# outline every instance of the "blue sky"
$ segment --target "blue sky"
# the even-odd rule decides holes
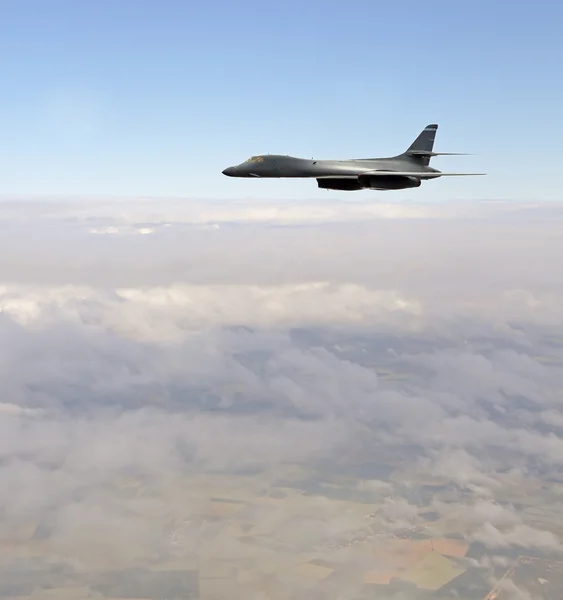
[[[436,151],[475,152],[478,156],[434,159],[433,165],[444,170],[487,171],[487,178],[445,179],[405,192],[349,194],[346,198],[464,199],[469,198],[563,199],[560,144],[563,137],[562,35],[563,5],[557,1],[530,2],[497,0],[462,2],[405,0],[396,3],[362,0],[346,3],[329,0],[240,1],[140,0],[4,0],[0,6],[0,133],[0,194],[175,196],[221,198],[326,198],[343,194],[317,190],[315,181],[234,181],[221,175],[221,169],[257,153],[279,153],[326,158],[391,155],[404,149],[427,123],[439,122]]]

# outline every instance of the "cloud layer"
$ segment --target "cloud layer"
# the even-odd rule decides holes
[[[148,200],[143,202],[9,203],[0,206],[0,341],[0,512],[4,515],[3,556],[30,554],[17,529],[30,521],[50,524],[48,552],[76,559],[88,568],[147,563],[171,554],[170,535],[156,521],[198,520],[208,499],[247,486],[263,491],[301,484],[315,472],[346,478],[346,488],[371,495],[377,510],[371,527],[386,533],[423,526],[442,536],[454,525],[470,541],[482,543],[494,557],[501,549],[534,549],[556,554],[563,551],[558,531],[532,512],[533,498],[546,510],[557,510],[556,481],[563,470],[563,238],[560,234],[562,209],[551,205],[419,205],[360,203],[237,205]],[[325,559],[334,540],[366,534],[353,515],[315,520],[329,509],[321,494],[315,494],[310,514],[295,522],[281,504],[270,525],[278,537],[298,552],[319,552]],[[452,496],[420,497],[424,482],[452,488]],[[122,481],[142,481],[147,493],[127,496]],[[422,506],[441,515],[433,525],[424,524]],[[185,536],[203,552],[205,545],[192,530]],[[240,548],[221,547],[248,566]],[[213,491],[214,483],[204,477],[221,477],[223,489]]]

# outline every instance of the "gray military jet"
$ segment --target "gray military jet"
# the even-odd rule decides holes
[[[264,155],[254,156],[239,165],[226,168],[222,173],[228,177],[281,178],[316,178],[319,188],[351,191],[364,189],[379,190],[394,190],[419,187],[422,181],[447,176],[485,175],[482,173],[444,173],[429,166],[430,160],[433,156],[454,155],[465,155],[461,153],[434,153],[433,148],[438,125],[431,124],[426,126],[409,148],[403,153],[394,157],[339,160],[314,160],[281,155]]]

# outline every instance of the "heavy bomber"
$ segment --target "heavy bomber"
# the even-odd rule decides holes
[[[485,173],[445,173],[429,166],[430,160],[433,156],[454,155],[463,155],[463,153],[434,153],[433,148],[438,124],[429,124],[419,135],[406,151],[394,157],[338,160],[324,160],[306,159],[283,155],[256,155],[238,165],[226,168],[222,173],[228,177],[255,178],[316,178],[319,188],[334,190],[352,191],[365,189],[376,190],[395,190],[420,187],[422,181],[448,176],[460,176],[483,175]]]

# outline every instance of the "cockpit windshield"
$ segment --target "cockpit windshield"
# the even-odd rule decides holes
[[[263,161],[263,157],[261,156],[253,156],[246,161],[248,163],[254,163],[261,162]]]

